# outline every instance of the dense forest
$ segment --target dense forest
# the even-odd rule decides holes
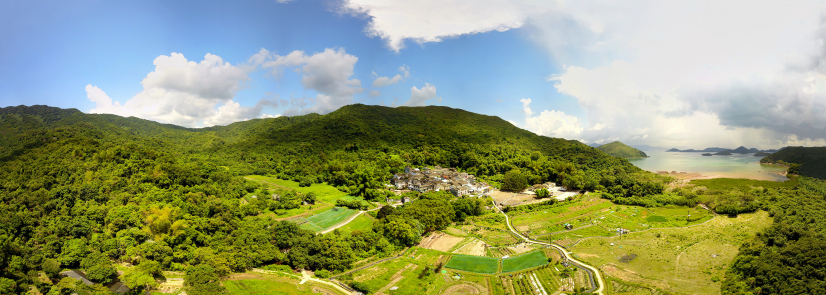
[[[751,241],[741,246],[739,253],[729,270],[722,287],[723,294],[826,294],[826,182],[802,177],[797,188],[789,191],[775,191],[769,194],[769,202],[765,202],[763,209],[767,210],[774,219],[774,224]]]
[[[644,152],[640,150],[627,145],[619,141],[615,141],[610,143],[596,147],[597,149],[606,153],[613,156],[623,158],[644,158],[648,157]]]
[[[826,179],[826,147],[788,147],[769,155],[761,159],[760,163],[768,163],[790,165],[791,173],[822,179]]]

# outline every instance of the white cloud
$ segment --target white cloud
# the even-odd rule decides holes
[[[376,78],[372,84],[372,86],[377,88],[395,84],[402,81],[410,76],[409,71],[409,67],[403,65],[398,69],[405,75],[397,74],[393,78],[385,77],[380,77]],[[373,73],[374,76],[378,76],[374,71]]]
[[[520,100],[523,105],[523,112],[525,115],[525,129],[529,130],[539,135],[569,139],[579,139],[580,135],[584,129],[581,124],[578,118],[574,116],[568,115],[561,111],[551,110],[552,111],[545,110],[541,112],[536,116],[533,116],[534,112],[530,108],[531,99],[525,98]]]
[[[466,0],[446,1],[429,0],[417,1],[401,1],[389,2],[381,0],[347,0],[341,7],[341,11],[357,15],[365,15],[369,17],[370,21],[366,31],[369,36],[377,36],[386,40],[388,47],[397,52],[405,46],[404,41],[408,39],[419,43],[438,42],[444,39],[465,34],[481,33],[495,30],[500,31],[521,27],[528,17],[546,12],[559,4],[555,2],[547,1]]]
[[[618,135],[625,141],[700,147],[728,142],[732,145],[776,146],[785,145],[790,134],[803,138],[826,138],[826,78],[817,72],[818,56],[817,44],[823,44],[824,31],[816,34],[822,6],[806,2],[709,1],[702,3],[645,2],[649,7],[628,14],[629,9],[592,9],[589,13],[603,25],[604,34],[592,34],[587,38],[569,38],[579,47],[572,49],[558,48],[549,36],[563,36],[556,27],[534,28],[534,37],[542,41],[553,58],[566,63],[586,63],[571,57],[575,51],[588,58],[613,60],[610,64],[598,66],[567,66],[562,73],[550,78],[559,92],[574,97],[587,112],[591,129],[582,134],[587,139],[593,140]],[[584,49],[588,42],[601,42],[606,45],[598,50],[588,51]]]
[[[436,87],[428,83],[425,83],[425,86],[420,89],[415,87],[416,86],[411,87],[411,96],[409,100],[402,105],[404,106],[425,106],[427,101],[434,99],[440,102],[442,97],[436,97]]]
[[[264,106],[273,104],[269,100],[263,99],[253,108],[242,107],[232,100],[237,92],[245,87],[249,72],[256,68],[250,64],[234,65],[224,62],[218,55],[206,54],[202,62],[188,61],[182,54],[173,53],[168,56],[162,55],[154,60],[155,70],[149,73],[141,83],[145,89],[122,104],[109,98],[101,89],[90,84],[86,86],[87,97],[97,105],[88,113],[107,113],[125,116],[134,116],[160,122],[192,127],[226,124],[237,121],[257,117]],[[255,55],[250,61],[254,62]]]
[[[354,73],[354,67],[358,60],[358,57],[348,54],[342,49],[335,50],[327,47],[323,52],[308,55],[301,51],[296,50],[285,56],[272,55],[263,63],[263,67],[271,69],[275,76],[283,75],[283,70],[287,68],[301,67],[297,69],[303,75],[301,82],[305,89],[313,90],[319,93],[316,97],[313,104],[300,110],[288,110],[285,114],[315,113],[326,114],[352,102],[355,94],[364,92],[359,79],[349,79]]]
[[[377,90],[373,90],[369,92],[369,97],[377,97],[381,95],[381,92]]]
[[[791,142],[789,133],[799,139],[826,139],[826,30],[823,1],[798,1],[740,0],[660,1],[650,0],[618,1],[597,0],[573,1],[527,1],[481,0],[386,2],[379,0],[350,0],[342,5],[342,11],[368,17],[367,35],[382,37],[391,49],[398,52],[410,40],[420,43],[439,42],[446,38],[495,30],[522,29],[525,36],[545,49],[556,64],[570,65],[551,78],[559,92],[574,97],[586,111],[588,127],[581,135],[591,141],[617,136],[626,141],[633,139],[653,144],[669,144],[677,140],[664,138],[675,125],[685,127],[684,138],[698,138],[697,143],[682,139],[682,144],[705,145],[735,139],[745,143],[747,137],[760,133],[762,141],[747,140],[758,145],[782,145],[778,141]],[[695,136],[714,133],[726,137]]]

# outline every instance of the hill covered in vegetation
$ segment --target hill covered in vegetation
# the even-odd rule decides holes
[[[615,141],[598,147],[596,148],[610,155],[621,158],[642,158],[649,157],[642,151],[624,144],[618,141]]]
[[[497,118],[444,107],[400,108],[352,105],[329,114],[251,120],[224,126],[194,129],[137,119],[41,106],[0,108],[0,231],[0,294],[25,293],[33,285],[43,293],[74,291],[39,280],[38,271],[56,279],[59,269],[82,268],[92,281],[106,283],[117,279],[114,263],[127,262],[137,265],[120,277],[133,289],[153,288],[162,270],[184,271],[189,294],[220,292],[217,277],[267,264],[283,264],[291,267],[338,272],[367,257],[384,255],[417,242],[426,232],[441,228],[447,222],[478,213],[479,204],[440,193],[425,197],[377,220],[369,233],[316,235],[289,222],[277,221],[263,213],[314,206],[300,204],[314,198],[290,191],[268,192],[261,184],[244,179],[247,174],[268,175],[301,183],[302,187],[325,183],[362,200],[381,200],[388,194],[383,184],[407,165],[457,167],[497,186],[507,174],[531,184],[553,181],[568,187],[610,191],[615,199],[634,203],[662,193],[667,179],[638,169],[625,160],[612,157],[576,141],[538,136]],[[266,196],[277,193],[281,198],[243,199],[254,193]]]
[[[822,179],[826,179],[826,147],[788,147],[765,157],[760,160],[761,163],[782,164],[791,166],[790,173],[797,174]]]

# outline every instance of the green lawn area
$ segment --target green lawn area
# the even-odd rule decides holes
[[[373,224],[374,220],[373,218],[366,214],[362,214],[346,225],[341,228],[343,230],[347,230],[352,231],[357,230],[366,231],[371,229]]]
[[[342,222],[353,215],[359,213],[357,211],[341,207],[333,207],[333,208],[306,218],[297,218],[289,219],[288,221],[300,223],[300,227],[317,232],[324,230]]]
[[[495,274],[498,270],[499,259],[496,258],[477,256],[454,254],[445,266],[447,268],[470,272],[488,274]]]
[[[506,273],[519,271],[543,265],[548,263],[548,259],[545,256],[542,251],[533,251],[519,256],[507,258],[502,260],[502,273]]]

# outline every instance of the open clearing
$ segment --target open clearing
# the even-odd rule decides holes
[[[343,294],[332,287],[309,281],[299,285],[299,280],[294,278],[290,278],[273,275],[268,275],[253,273],[240,273],[231,275],[228,279],[222,281],[222,283],[227,289],[229,294],[276,294],[280,295],[299,294]]]
[[[457,254],[452,257],[444,267],[457,270],[471,272],[475,273],[494,274],[498,271],[499,259],[495,258],[476,256],[465,255]]]
[[[620,237],[586,239],[569,249],[579,258],[588,263],[599,267],[609,275],[630,282],[660,288],[668,292],[692,294],[720,294],[720,282],[742,243],[754,237],[757,232],[769,226],[772,221],[767,212],[760,211],[756,213],[742,214],[735,218],[721,216],[701,225],[684,228],[661,228],[627,234]]]
[[[439,251],[447,252],[459,243],[465,239],[464,237],[457,237],[443,233],[439,232],[435,232],[422,239],[420,247],[427,249],[431,249]]]
[[[547,264],[549,260],[545,256],[542,251],[535,251],[525,254],[514,257],[506,258],[502,260],[502,273],[518,272],[522,270],[536,267]]]
[[[316,194],[317,200],[316,204],[308,205],[303,205],[298,208],[286,210],[279,210],[277,214],[268,210],[264,215],[267,215],[277,219],[285,219],[298,216],[305,217],[320,213],[334,207],[336,200],[341,199],[348,200],[361,199],[363,198],[351,196],[326,183],[320,184],[313,184],[308,187],[300,187],[298,183],[290,180],[284,180],[271,177],[255,175],[249,175],[244,177],[246,179],[257,182],[269,188],[288,188],[304,194],[312,192]]]
[[[477,240],[469,243],[463,246],[459,249],[453,251],[454,253],[461,254],[481,256],[485,255],[486,244],[483,241]]]

